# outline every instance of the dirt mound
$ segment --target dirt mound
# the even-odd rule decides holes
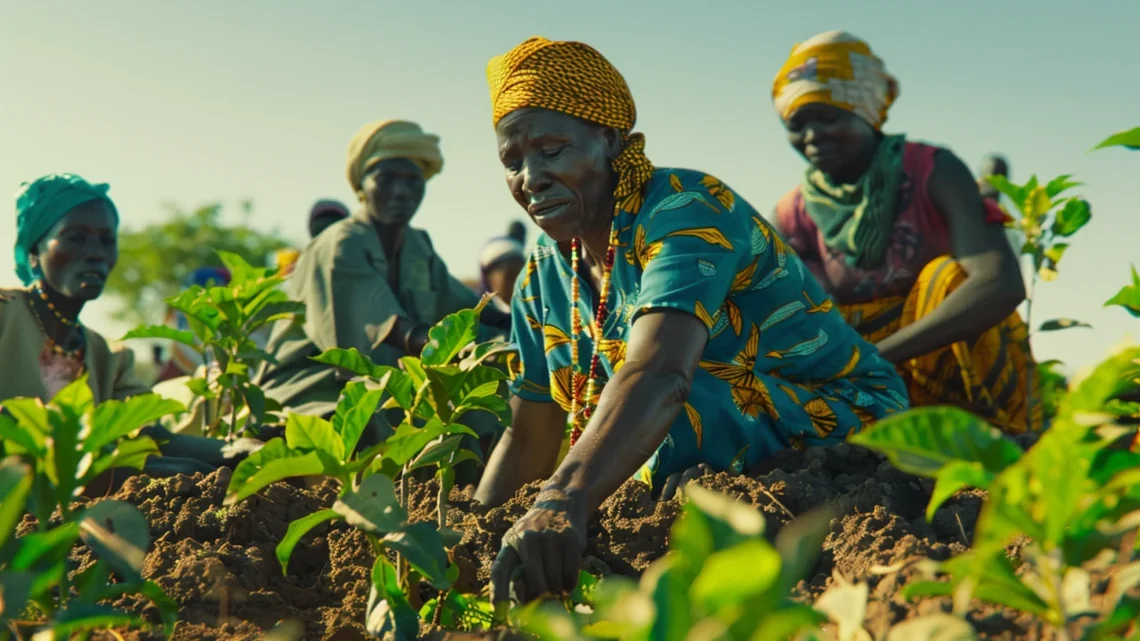
[[[292,520],[334,503],[336,486],[330,481],[308,489],[282,482],[231,508],[221,504],[230,473],[224,469],[209,475],[164,479],[132,478],[112,497],[138,505],[150,520],[152,541],[144,572],[182,606],[175,641],[230,641],[259,639],[263,631],[288,618],[303,623],[306,639],[346,641],[359,638],[369,589],[368,576],[373,559],[364,536],[339,522],[318,527],[299,544],[284,575],[273,552]],[[931,524],[923,518],[932,483],[903,474],[875,454],[851,445],[784,453],[745,477],[720,473],[698,479],[699,485],[727,494],[760,510],[766,516],[770,537],[798,515],[828,503],[834,508],[835,517],[814,572],[797,587],[798,599],[811,600],[831,584],[833,572],[871,584],[868,629],[875,634],[914,614],[950,610],[945,599],[908,603],[896,594],[912,572],[876,573],[872,570],[922,556],[942,559],[966,549],[983,500],[980,492],[963,492],[946,503]],[[656,502],[642,484],[628,483],[604,504],[590,525],[585,568],[597,574],[637,575],[667,550],[669,528],[681,512],[680,501]],[[477,591],[487,584],[490,566],[506,531],[525,511],[539,487],[533,483],[504,505],[487,511],[472,504],[472,488],[452,491],[449,524],[465,534],[454,556],[462,569],[460,583],[465,591]],[[972,612],[973,622],[991,638],[1044,638],[1014,613],[989,609]],[[434,484],[413,484],[410,500],[413,519],[435,519]],[[158,637],[139,632],[130,637],[139,641]],[[142,610],[147,617],[157,621],[157,612]],[[127,600],[119,605],[142,607]]]

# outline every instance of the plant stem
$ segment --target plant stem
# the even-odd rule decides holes
[[[1031,336],[1033,332],[1032,317],[1032,310],[1038,278],[1038,271],[1035,267],[1033,274],[1026,303],[1026,318],[1027,332],[1024,346],[1028,362],[1026,375],[1027,383],[1027,416],[1028,432],[1034,432],[1036,428],[1034,420],[1034,409],[1037,402],[1037,394],[1034,385],[1036,364],[1032,357],[1032,351]]]
[[[406,593],[411,593],[407,584],[408,576],[408,565],[404,555],[397,553],[397,574],[399,583]],[[409,495],[408,478],[409,473],[408,464],[405,465],[401,473],[399,503],[407,511]]]

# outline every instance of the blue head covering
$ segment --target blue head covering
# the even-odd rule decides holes
[[[17,236],[15,247],[16,273],[25,285],[29,285],[40,276],[30,263],[30,255],[35,246],[69,211],[78,206],[96,200],[104,200],[118,219],[118,212],[107,193],[110,187],[106,184],[91,184],[78,175],[67,173],[45,175],[31,182],[23,182],[16,194]]]

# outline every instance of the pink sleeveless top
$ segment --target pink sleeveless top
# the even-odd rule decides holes
[[[851,304],[907,295],[924,266],[936,257],[951,254],[949,229],[942,213],[937,210],[928,195],[927,185],[934,168],[935,155],[941,148],[921,143],[907,142],[904,152],[903,168],[905,175],[900,188],[897,217],[884,264],[879,268],[867,271],[847,264],[843,255],[827,247],[821,233],[806,212],[799,186],[791,190],[777,203],[775,215],[779,230],[824,287],[840,304]],[[1007,219],[1003,211],[992,200],[984,199],[986,221],[992,224],[1002,224]]]

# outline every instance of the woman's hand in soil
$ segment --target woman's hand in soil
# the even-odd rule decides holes
[[[703,463],[682,472],[676,473],[668,477],[664,485],[658,501],[666,501],[670,500],[679,494],[682,498],[684,494],[684,488],[689,482],[707,474],[712,474],[712,469],[707,465]]]
[[[512,595],[518,603],[525,603],[546,595],[561,595],[571,592],[576,586],[586,542],[586,513],[579,503],[560,490],[544,490],[537,495],[535,505],[509,529],[503,538],[503,545],[491,569],[491,586],[492,604],[510,602]]]

